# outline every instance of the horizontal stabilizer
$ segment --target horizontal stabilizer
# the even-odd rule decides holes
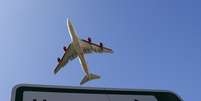
[[[80,85],[82,85],[87,82],[91,80],[98,79],[100,78],[100,76],[93,74],[89,74],[91,75],[85,75],[81,82],[80,81]]]

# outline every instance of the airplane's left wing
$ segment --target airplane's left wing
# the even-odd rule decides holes
[[[64,54],[61,60],[59,60],[58,64],[54,70],[55,75],[62,67],[63,67],[70,61],[68,60],[72,60],[76,58],[77,56],[77,54],[72,45],[73,44],[70,44]]]
[[[93,43],[89,42],[86,40],[81,40],[81,47],[85,54],[96,52],[94,53],[113,53],[113,50],[109,48],[106,47],[105,48],[101,42],[100,45]]]

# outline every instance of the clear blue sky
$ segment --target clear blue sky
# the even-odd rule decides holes
[[[80,81],[84,75],[80,65],[77,59],[71,62],[61,71],[55,76],[52,71],[57,63],[57,57],[63,55],[63,45],[69,45],[70,39],[66,27],[66,18],[70,16],[81,38],[91,37],[94,42],[102,42],[107,46],[113,48],[115,54],[107,55],[94,54],[85,56],[90,67],[91,72],[101,75],[102,79],[90,82],[83,86],[124,88],[147,89],[161,89],[170,90],[175,92],[182,96],[185,101],[199,101],[201,98],[200,94],[201,88],[201,77],[200,79],[201,67],[201,8],[199,0],[169,0],[165,1],[159,0],[109,0],[57,0],[53,1],[47,0],[1,0],[0,3],[0,80],[0,97],[2,101],[9,101],[12,87],[17,84],[22,83],[44,84],[53,85],[78,86]]]

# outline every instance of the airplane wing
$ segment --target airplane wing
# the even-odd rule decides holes
[[[95,52],[96,53],[113,53],[113,50],[109,48],[107,48],[103,46],[101,46],[97,44],[88,42],[87,40],[81,40],[81,47],[84,53],[87,54]]]
[[[58,64],[54,70],[55,75],[62,67],[63,67],[70,61],[68,60],[72,60],[76,58],[77,57],[77,53],[76,52],[72,46],[72,44],[70,44],[64,54],[62,58],[58,63]]]

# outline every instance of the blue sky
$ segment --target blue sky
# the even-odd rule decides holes
[[[2,101],[6,101],[10,100],[11,89],[15,84],[23,83],[74,86],[79,86],[80,81],[84,75],[78,60],[71,61],[66,67],[55,76],[52,71],[57,63],[57,57],[62,56],[63,52],[62,46],[70,44],[70,39],[66,27],[66,18],[70,17],[80,37],[83,38],[91,37],[93,42],[103,42],[105,46],[111,47],[114,51],[114,54],[110,55],[91,54],[86,56],[91,72],[101,75],[102,79],[90,82],[83,86],[102,87],[126,88],[143,89],[161,89],[170,90],[176,92],[186,101],[196,101],[200,100],[201,80],[200,76],[201,70],[201,48],[200,44],[201,32],[201,12],[200,1],[192,0],[170,0],[166,1],[156,0],[118,0],[62,0],[58,1],[38,0],[21,0],[17,1],[7,0],[0,0],[0,44],[1,48],[0,53],[0,87],[1,91],[0,96]]]

